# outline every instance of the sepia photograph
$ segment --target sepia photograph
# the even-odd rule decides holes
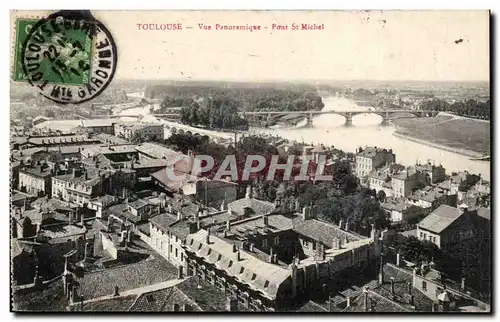
[[[247,11],[159,10],[10,10],[10,150],[9,155],[10,177],[10,311],[18,313],[56,312],[75,313],[91,312],[234,313],[380,314],[448,313],[491,314],[493,292],[491,204],[491,168],[490,33],[491,13],[487,10],[258,10]]]

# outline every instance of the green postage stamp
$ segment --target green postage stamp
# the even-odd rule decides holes
[[[38,31],[33,31],[33,27],[40,21],[32,19],[23,19],[21,18],[16,20],[16,27],[14,77],[14,81],[28,81],[27,74],[24,69],[28,69],[29,72],[39,69],[39,75],[43,74],[43,79],[52,84],[83,85],[88,84],[92,61],[92,40],[85,29],[66,28],[62,27],[57,30],[48,28],[52,25],[50,22],[40,27]],[[24,45],[26,54],[22,56]]]

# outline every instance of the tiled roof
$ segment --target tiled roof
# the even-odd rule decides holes
[[[284,269],[279,266],[262,261],[256,258],[247,252],[240,250],[240,261],[237,261],[236,253],[233,250],[233,245],[215,236],[210,236],[210,244],[206,244],[207,231],[202,229],[196,233],[188,235],[186,246],[188,250],[220,269],[256,290],[261,292],[267,297],[271,299],[275,299],[280,286],[284,281],[290,277],[290,271]]]
[[[89,273],[85,274],[81,281],[81,289],[86,300],[106,295],[113,295],[115,290],[115,286],[118,286],[120,292],[166,281],[177,277],[177,269],[160,256],[158,254],[155,258],[142,261],[138,263],[125,265],[117,267]]]
[[[40,177],[44,178],[52,175],[52,173],[50,167],[41,168],[43,167],[41,166],[35,166],[37,167],[28,168],[19,172],[24,173],[25,173],[39,177]]]
[[[83,308],[83,312],[127,312],[138,296],[134,295],[129,295],[127,296],[119,296],[92,302],[84,303]],[[75,305],[71,306],[71,310],[75,312],[81,311],[81,307],[80,303],[76,303]]]
[[[158,159],[165,159],[168,161],[172,161],[176,156],[181,155],[182,155],[182,153],[165,147],[157,144],[146,142],[136,147],[136,150],[139,152]]]
[[[265,226],[262,215],[255,216],[250,219],[246,219],[242,220],[232,223],[230,228],[232,233],[238,235],[244,235],[249,232],[256,232],[258,233],[267,229],[270,229],[276,231],[281,231],[288,230],[293,228],[293,217],[285,216],[281,214],[271,214],[267,215],[268,225],[269,226]]]
[[[344,312],[385,312],[389,313],[400,312],[410,312],[411,310],[405,307],[394,301],[388,299],[375,292],[371,291],[366,291],[368,292],[363,293],[351,302],[351,305],[344,310]],[[366,297],[366,308],[365,305],[365,295]]]
[[[456,208],[446,205],[441,205],[421,221],[418,223],[418,227],[425,229],[429,231],[437,233],[441,233],[445,229],[452,223],[461,216],[460,211]]]
[[[52,144],[78,143],[93,142],[97,141],[97,140],[89,138],[85,135],[70,135],[68,136],[54,136],[34,137],[28,138],[28,142],[35,145]]]
[[[156,216],[150,220],[150,222],[156,225],[165,230],[169,229],[170,225],[174,224],[177,220],[177,218],[174,214],[163,213]]]
[[[381,205],[380,205],[383,209],[399,211],[403,211],[412,206],[412,205],[406,202],[400,201],[398,202],[389,202],[381,203]]]
[[[244,198],[233,201],[227,205],[230,211],[235,213],[238,215],[243,215],[245,212],[245,208],[250,208],[254,214],[259,215],[272,212],[275,208],[274,203],[269,202],[252,198]]]
[[[174,175],[179,177],[183,177],[184,179],[171,178],[165,169],[162,169],[158,171],[151,174],[151,177],[158,181],[162,184],[167,188],[175,192],[179,191],[187,182],[193,182],[199,179],[198,178],[189,174],[188,174],[173,170]]]
[[[178,304],[182,309],[182,305],[187,304],[193,306],[193,302],[175,287],[170,287],[156,291],[141,294],[130,308],[129,311],[138,312],[149,312],[172,311],[173,304]]]
[[[133,153],[137,152],[135,148],[137,146],[135,145],[129,144],[131,145],[97,145],[89,148],[82,151],[82,155],[85,156],[89,157],[100,154],[116,154],[129,153]]]
[[[377,153],[383,153],[381,152],[389,153],[389,151],[385,149],[373,147],[367,147],[362,151],[357,153],[357,156],[359,156],[367,158],[373,158],[375,157]]]
[[[301,220],[303,219],[299,217],[293,220],[293,230],[301,234],[309,237],[317,241],[321,241],[325,245],[332,247],[333,245],[333,239],[337,236],[346,236],[347,242],[356,241],[361,239],[359,237],[351,233],[341,229],[339,227],[329,223],[315,219]]]
[[[98,139],[103,143],[111,143],[117,145],[121,145],[121,144],[125,145],[126,144],[130,144],[130,142],[126,140],[113,135],[108,134],[104,133],[101,133],[97,135],[94,137]]]
[[[486,219],[491,220],[491,210],[488,208],[480,207],[477,211],[478,216],[480,216]]]
[[[181,292],[187,297],[198,307],[202,310],[207,312],[222,311],[226,311],[226,303],[227,299],[225,293],[220,290],[214,286],[206,282],[201,281],[198,283],[198,277],[191,277],[185,281],[175,286],[175,288]]]
[[[297,312],[328,312],[328,310],[322,306],[312,301],[308,301],[308,302],[298,309]]]
[[[116,121],[112,119],[90,119],[88,120],[82,120],[81,124],[82,124],[83,127],[110,127]]]

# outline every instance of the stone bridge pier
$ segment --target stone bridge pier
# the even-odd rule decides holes
[[[307,128],[311,128],[315,127],[313,125],[313,115],[314,114],[310,113],[306,115],[306,123],[305,127]]]
[[[351,127],[352,125],[353,113],[349,113],[351,112],[348,113],[344,115],[345,119],[345,122],[344,126],[347,127]]]
[[[390,119],[391,116],[389,112],[386,112],[381,115],[383,119],[381,125],[384,126],[385,126],[389,125]]]

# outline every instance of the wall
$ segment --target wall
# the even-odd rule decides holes
[[[111,255],[113,259],[117,259],[118,257],[118,252],[115,246],[111,240],[109,239],[101,232],[101,236],[103,250],[107,250],[110,255]]]

